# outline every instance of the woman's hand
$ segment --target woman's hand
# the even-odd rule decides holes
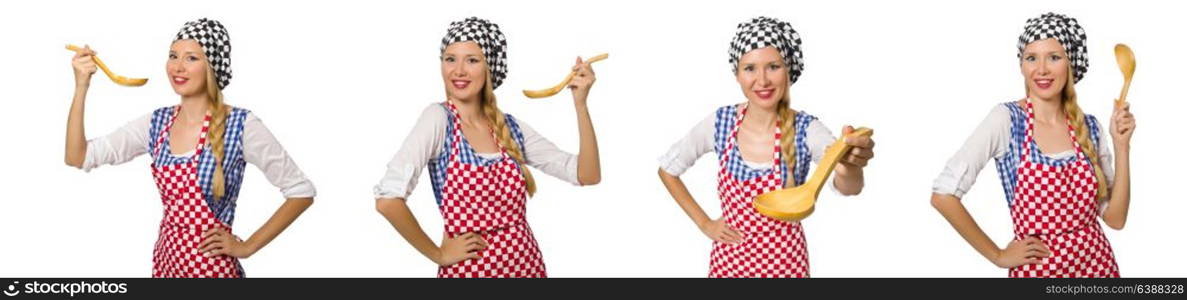
[[[1114,143],[1114,147],[1118,152],[1129,150],[1130,141],[1133,132],[1136,127],[1134,116],[1129,110],[1130,105],[1128,101],[1115,108],[1110,119],[1110,135]]]
[[[93,58],[95,52],[86,45],[84,48],[76,52],[72,59],[72,65],[75,79],[76,87],[84,88],[89,87],[90,81],[97,68]]]
[[[477,252],[486,249],[489,245],[479,234],[472,232],[468,232],[451,238],[446,233],[442,241],[438,256],[433,261],[441,266],[450,266],[465,260],[482,258]]]
[[[737,244],[743,241],[742,235],[740,234],[724,221],[724,217],[718,219],[705,222],[699,226],[702,232],[711,239],[717,242],[732,244]]]
[[[864,187],[864,174],[863,170],[868,164],[869,160],[874,157],[874,148],[875,144],[871,137],[867,136],[846,137],[854,131],[853,127],[847,125],[843,127],[842,134],[843,142],[852,147],[849,152],[838,160],[839,164],[834,171],[837,176],[833,179],[834,187],[843,195],[855,195],[860,194]]]
[[[1022,240],[1015,240],[1010,242],[1005,249],[1000,250],[993,263],[999,267],[1004,268],[1012,268],[1027,264],[1036,264],[1040,263],[1040,258],[1044,258],[1051,255],[1049,248],[1038,238],[1032,236]]]
[[[585,105],[590,89],[596,80],[594,72],[590,64],[585,62],[579,57],[576,58],[576,64],[572,67],[572,71],[577,72],[573,79],[570,82],[569,87],[573,96],[575,103],[579,105]]]
[[[842,134],[845,143],[853,147],[839,162],[846,167],[857,169],[863,168],[868,165],[869,160],[874,157],[874,150],[875,143],[870,136],[844,137],[855,130],[852,126],[847,125],[843,127]]]
[[[259,249],[229,233],[221,227],[215,227],[205,231],[202,236],[202,241],[199,247],[200,252],[206,257],[212,257],[220,255],[226,255],[238,258],[245,258],[249,257]]]

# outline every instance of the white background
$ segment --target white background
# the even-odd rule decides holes
[[[271,129],[317,186],[316,203],[274,242],[243,263],[250,277],[435,276],[436,266],[410,247],[375,210],[371,189],[424,106],[444,98],[437,59],[439,42],[448,22],[475,15],[498,22],[509,39],[510,75],[497,92],[502,107],[565,149],[577,151],[577,129],[569,92],[543,100],[525,99],[518,90],[547,87],[563,77],[575,57],[610,52],[610,59],[595,65],[598,79],[589,101],[601,148],[603,182],[593,187],[575,187],[537,172],[539,191],[530,201],[528,216],[543,249],[550,275],[558,277],[704,277],[711,244],[675,204],[656,177],[656,158],[715,107],[745,101],[727,64],[727,48],[737,23],[762,14],[790,21],[803,37],[806,71],[792,90],[792,107],[818,116],[835,133],[848,122],[875,128],[878,145],[863,194],[847,199],[825,191],[814,215],[805,221],[814,277],[1004,277],[1007,273],[980,257],[929,204],[931,181],[993,105],[1024,96],[1015,45],[1026,19],[1053,10],[1078,18],[1088,32],[1091,69],[1077,86],[1082,108],[1106,121],[1122,82],[1112,54],[1113,43],[1124,42],[1134,48],[1139,66],[1129,96],[1139,125],[1133,141],[1133,201],[1125,230],[1108,230],[1123,276],[1185,276],[1184,205],[1181,126],[1183,51],[1180,20],[1183,10],[1170,2],[998,1],[967,2],[721,1],[710,3],[632,1],[590,2],[523,1],[321,2],[199,1],[90,2],[15,1],[0,8],[0,95],[2,99],[0,171],[0,276],[148,276],[162,208],[145,157],[85,173],[63,165],[63,135],[73,84],[66,43],[90,44],[119,75],[152,78],[143,88],[117,87],[99,73],[94,78],[85,113],[88,138],[98,137],[153,109],[179,102],[163,77],[168,44],[184,22],[207,16],[224,22],[232,36],[234,80],[225,92],[229,103],[253,110]],[[963,202],[988,234],[1001,246],[1012,237],[1008,209],[991,163]],[[235,230],[244,237],[259,227],[282,202],[281,194],[252,166],[240,195]],[[682,178],[712,217],[719,214],[713,155],[706,155]],[[408,202],[430,236],[439,237],[442,227],[426,174]]]

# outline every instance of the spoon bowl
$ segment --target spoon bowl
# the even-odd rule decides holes
[[[804,184],[794,187],[774,190],[757,196],[753,202],[755,209],[761,214],[776,219],[786,221],[799,221],[807,217],[814,212],[814,205],[823,186],[839,161],[843,157],[853,148],[844,142],[846,138],[853,137],[872,136],[873,130],[865,127],[861,127],[846,135],[827,148],[824,156],[818,164],[812,175]]]
[[[1124,85],[1120,96],[1116,101],[1115,105],[1119,106],[1125,103],[1128,90],[1134,73],[1136,68],[1136,61],[1133,51],[1127,45],[1118,43],[1114,48],[1116,60],[1124,79]]]

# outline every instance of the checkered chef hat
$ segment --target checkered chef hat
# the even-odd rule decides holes
[[[804,66],[801,48],[801,40],[799,35],[789,23],[772,18],[761,16],[742,23],[738,24],[736,34],[730,45],[729,53],[732,72],[737,73],[739,60],[746,53],[753,50],[769,46],[774,47],[778,50],[788,67],[790,78],[790,83],[796,82],[802,73]]]
[[[499,87],[507,75],[507,45],[505,37],[497,24],[475,17],[470,17],[461,21],[451,22],[443,39],[440,50],[442,55],[449,44],[467,41],[473,41],[477,43],[485,57],[491,77],[492,89]]]
[[[219,21],[202,18],[201,19],[185,23],[182,29],[178,32],[174,41],[188,39],[192,39],[196,41],[202,46],[204,53],[209,61],[211,67],[215,73],[218,85],[220,89],[225,89],[232,77],[230,54],[231,54],[231,46],[228,33],[225,27]]]
[[[1026,45],[1035,41],[1051,38],[1056,38],[1066,51],[1074,73],[1074,82],[1080,81],[1084,76],[1089,66],[1087,53],[1086,36],[1085,30],[1081,27],[1076,19],[1063,15],[1049,12],[1037,18],[1028,19],[1024,31],[1019,38],[1018,47],[1018,56],[1021,60],[1023,50]]]

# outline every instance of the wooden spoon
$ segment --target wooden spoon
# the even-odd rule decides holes
[[[129,78],[115,74],[96,56],[92,55],[93,60],[100,69],[114,82],[120,85],[127,86],[141,86],[147,83],[148,78]],[[75,45],[68,45],[65,46],[67,50],[78,52],[84,49]]]
[[[532,99],[548,97],[556,94],[563,90],[571,81],[577,73],[576,71],[571,71],[561,83],[549,88],[537,90],[523,90],[524,95]],[[608,53],[603,53],[605,54],[598,55],[588,59],[585,63],[590,64],[608,58]]]
[[[1119,107],[1125,103],[1127,94],[1136,66],[1136,61],[1132,50],[1127,45],[1118,43],[1115,47],[1115,54],[1117,63],[1123,75],[1124,83],[1120,98],[1116,100],[1115,106]]]
[[[799,221],[810,215],[814,210],[814,205],[822,188],[832,173],[840,158],[846,155],[852,147],[844,142],[847,137],[872,136],[873,130],[865,127],[861,127],[846,135],[827,148],[825,154],[812,175],[804,184],[795,187],[780,189],[762,194],[756,197],[752,204],[760,214],[776,219],[786,221]]]

